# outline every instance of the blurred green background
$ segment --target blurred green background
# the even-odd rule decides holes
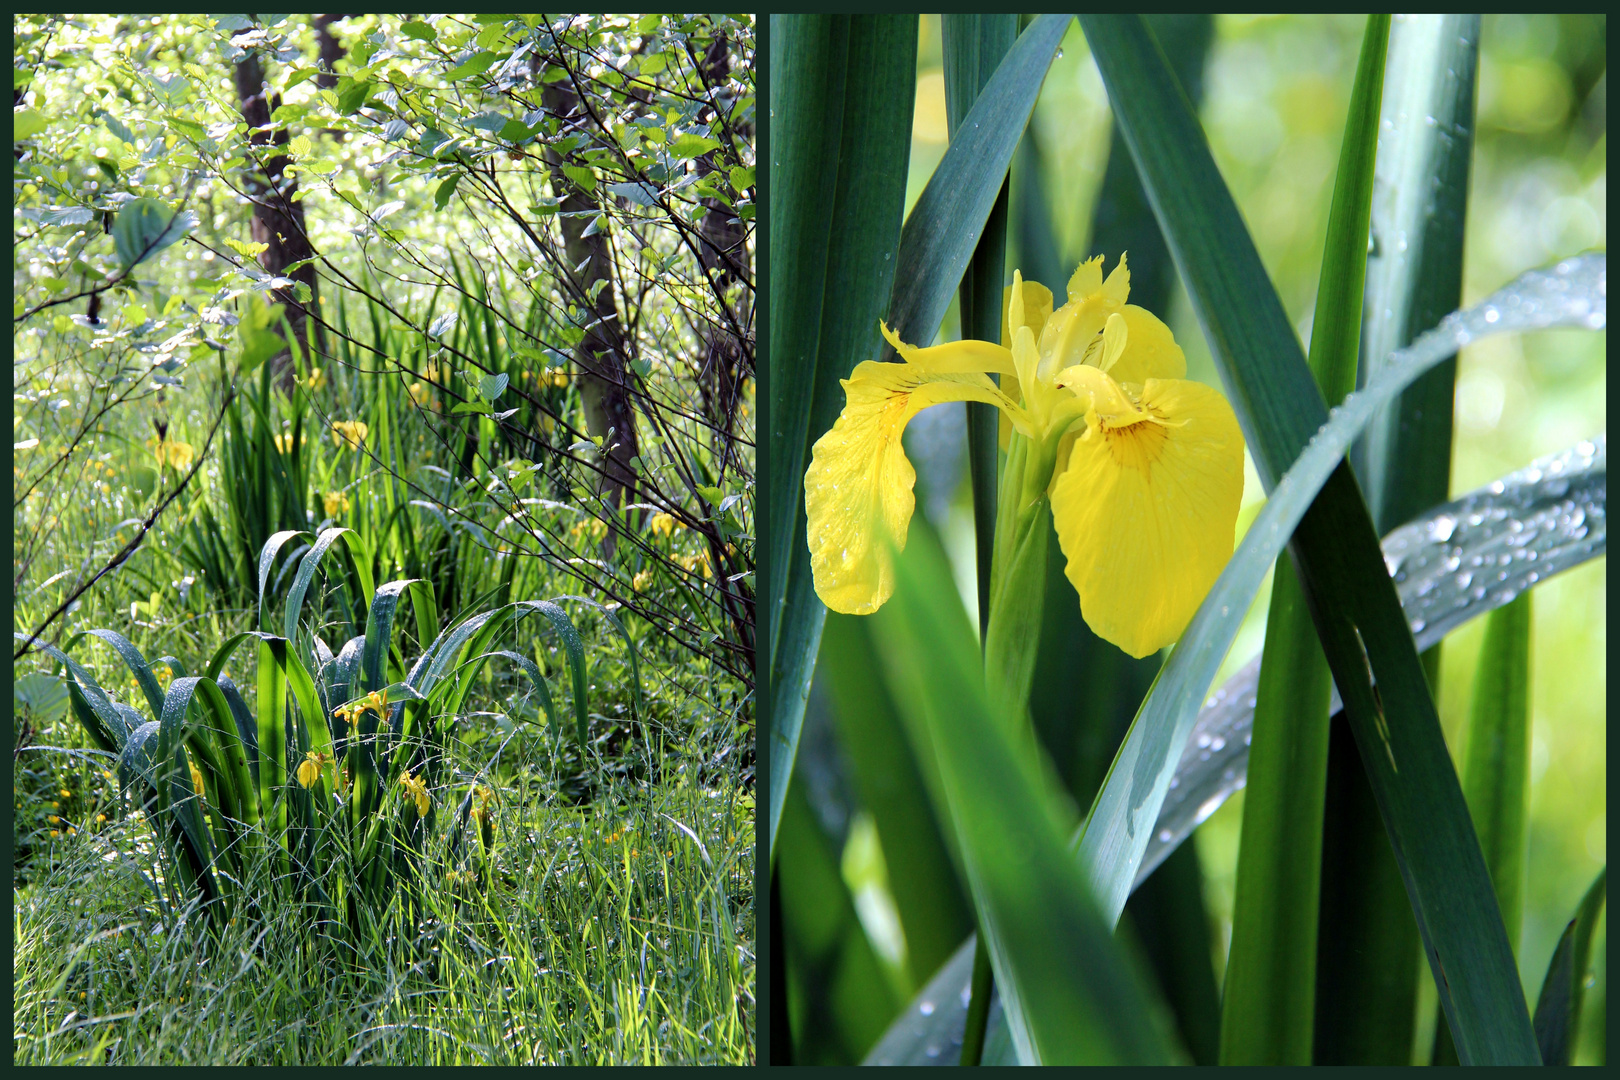
[[[1590,15],[1505,15],[1484,17],[1462,301],[1473,304],[1523,271],[1606,245],[1606,19]],[[1342,128],[1364,24],[1363,16],[1218,16],[1205,74],[1201,115],[1213,152],[1290,317],[1307,343]],[[1530,843],[1520,958],[1527,993],[1533,1002],[1558,936],[1606,857],[1606,559],[1598,559],[1535,590],[1532,653],[1533,732]],[[1461,353],[1456,392],[1453,497],[1606,428],[1605,335],[1561,331],[1493,337]],[[1111,269],[1120,252],[1092,252],[1088,234],[1108,159],[1111,122],[1105,90],[1078,25],[1073,24],[1047,78],[1012,179],[1015,224],[1019,199],[1042,191],[1054,229],[1048,252],[1068,274],[1081,258],[1104,253]],[[818,824],[826,842],[826,870],[840,872],[888,985],[876,995],[906,1001],[903,955],[877,841],[842,761],[826,692],[813,690],[796,775],[800,825]],[[969,609],[974,610],[972,521],[963,408],[957,403],[928,410],[911,423],[905,443],[918,472],[918,505],[945,538]],[[948,145],[939,17],[920,19],[916,104],[906,205],[919,195]],[[1197,832],[1217,979],[1225,968],[1242,803],[1240,791]],[[1484,623],[1478,620],[1449,637],[1443,655],[1440,712],[1456,757]],[[1218,386],[1214,363],[1180,286],[1165,317],[1187,353],[1189,377]],[[1261,650],[1270,582],[1257,597],[1220,677],[1225,678]],[[1239,530],[1252,521],[1265,497],[1250,464]],[[1007,272],[1041,258],[1011,228]],[[1588,1012],[1587,1037],[1597,1035],[1604,1013],[1601,989]],[[940,341],[959,337],[954,306],[941,329]],[[1416,1025],[1428,1038],[1433,1020]]]

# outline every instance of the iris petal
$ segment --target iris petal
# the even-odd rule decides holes
[[[908,421],[925,407],[950,401],[976,400],[1007,408],[1011,404],[984,374],[932,373],[915,364],[893,364],[863,361],[843,383],[847,404],[834,426],[815,443],[805,481],[809,549],[816,593],[831,610],[852,614],[875,612],[893,592],[894,576],[883,538],[886,532],[903,549],[913,508],[915,472],[903,450],[900,437]]]
[[[1169,327],[1146,309],[1127,304],[1120,311],[1128,333],[1128,347],[1110,372],[1117,381],[1142,385],[1150,379],[1179,380],[1186,376],[1186,363],[1183,351],[1176,342]]]
[[[1079,593],[1083,616],[1094,632],[1137,658],[1151,654],[1180,636],[1232,553],[1236,518],[1243,488],[1242,437],[1231,408],[1218,392],[1197,382],[1150,379],[1143,388],[1139,405],[1164,423],[1145,421],[1114,429],[1103,419],[1073,444],[1067,467],[1051,491],[1054,521],[1067,562],[1066,575]]]
[[[969,339],[927,348],[921,348],[903,343],[895,332],[885,325],[881,326],[885,337],[907,363],[937,374],[996,372],[1010,375],[1016,373],[1009,348],[998,346],[994,343]]]

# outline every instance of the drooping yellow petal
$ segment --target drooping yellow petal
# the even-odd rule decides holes
[[[1115,429],[1103,418],[1072,445],[1068,466],[1052,488],[1052,508],[1069,579],[1079,594],[1083,616],[1093,631],[1135,657],[1144,657],[1178,638],[1230,557],[1243,482],[1242,437],[1231,408],[1217,391],[1198,383],[1179,380],[1149,380],[1137,405],[1161,422],[1140,421]]]
[[[908,421],[924,408],[949,401],[970,400],[987,402],[1007,409],[1011,404],[984,374],[935,374],[913,364],[893,364],[868,361],[860,364],[843,384],[847,404],[834,426],[815,443],[805,481],[808,544],[816,593],[830,609],[849,614],[868,614],[881,606],[893,592],[894,576],[883,537],[886,532],[903,549],[914,504],[915,473],[902,448],[901,435]]]
[[[994,343],[969,339],[926,348],[921,348],[903,343],[896,333],[885,324],[880,324],[884,336],[906,362],[935,374],[956,374],[994,372],[1012,375],[1015,369],[1009,348],[1000,347]]]

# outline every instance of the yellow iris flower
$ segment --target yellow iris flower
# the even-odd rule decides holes
[[[367,436],[369,431],[368,425],[359,421],[335,421],[331,423],[332,436],[334,444],[340,448],[346,446],[353,450],[359,450]]]
[[[430,799],[424,780],[413,775],[407,770],[400,778],[399,783],[405,787],[409,796],[413,797],[419,817],[426,817],[430,806]]]
[[[297,771],[297,779],[300,785],[306,789],[313,787],[318,780],[322,771],[325,766],[333,763],[332,757],[328,754],[312,750],[306,752],[306,759],[299,764]]]
[[[808,537],[816,593],[831,610],[853,614],[872,613],[891,596],[895,582],[882,531],[903,549],[914,502],[915,473],[900,444],[904,426],[923,408],[951,401],[986,401],[1002,410],[1005,427],[1028,440],[1023,477],[1003,476],[1002,484],[1024,483],[1023,504],[1049,495],[1054,524],[1085,619],[1095,633],[1136,657],[1147,656],[1179,637],[1231,554],[1243,482],[1243,440],[1231,407],[1217,390],[1185,379],[1185,357],[1166,324],[1144,309],[1128,304],[1129,275],[1124,256],[1105,282],[1099,256],[1081,264],[1068,283],[1068,302],[1054,311],[1051,291],[1016,274],[1004,305],[1002,344],[970,340],[929,348],[909,347],[884,325],[882,332],[903,358],[901,363],[862,362],[844,382],[846,406],[833,428],[816,442],[805,478]],[[1001,387],[988,374],[1005,376]]]
[[[154,453],[160,465],[167,464],[178,470],[188,469],[195,458],[195,451],[191,445],[177,440],[148,438],[146,444]]]

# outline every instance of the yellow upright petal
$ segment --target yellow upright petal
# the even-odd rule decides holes
[[[1082,300],[1100,291],[1103,285],[1101,269],[1104,256],[1098,255],[1081,263],[1070,279],[1067,286],[1068,299],[1071,303]]]
[[[1020,274],[1015,274],[1022,287],[1023,318],[1021,325],[1028,326],[1038,339],[1046,321],[1053,311],[1053,297],[1050,289],[1040,283],[1023,280]],[[1001,343],[1007,349],[1011,350],[1014,337],[1010,319],[1013,291],[1013,285],[1004,288],[1004,298],[1002,314]]]
[[[1165,423],[1139,422],[1114,430],[1103,420],[1074,443],[1067,468],[1053,486],[1052,507],[1069,579],[1079,594],[1083,616],[1093,631],[1135,657],[1143,657],[1178,639],[1231,555],[1243,482],[1242,437],[1229,403],[1211,387],[1182,380],[1149,380],[1138,404]]]
[[[1122,252],[1119,263],[1101,286],[1101,290],[1113,306],[1123,305],[1129,296],[1130,277],[1127,262],[1127,254]]]
[[[833,427],[816,442],[805,478],[808,543],[816,593],[831,610],[852,614],[868,614],[880,607],[893,592],[893,571],[882,539],[885,531],[903,549],[914,504],[915,473],[902,448],[901,435],[908,421],[924,408],[952,400],[976,400],[1007,407],[1010,403],[983,374],[934,374],[912,364],[862,362],[844,383],[847,405]]]

